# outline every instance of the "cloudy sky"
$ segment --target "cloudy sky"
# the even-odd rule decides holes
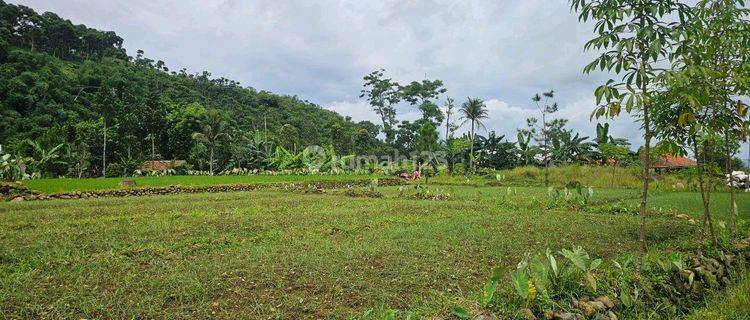
[[[211,1],[111,0],[10,0],[43,11],[52,11],[77,23],[116,32],[125,39],[125,46],[131,55],[142,48],[150,58],[164,60],[171,69],[185,68],[192,72],[207,70],[213,74],[240,81],[243,85],[285,94],[295,95],[358,120],[379,120],[359,96],[363,75],[383,67],[389,76],[402,83],[425,78],[444,80],[450,96],[461,102],[468,96],[481,98],[487,102],[491,118],[486,121],[487,130],[495,130],[515,140],[515,129],[524,125],[524,119],[537,113],[529,98],[535,93],[555,89],[561,109],[558,116],[570,119],[570,126],[588,135],[594,135],[594,124],[588,121],[594,106],[592,90],[610,76],[605,74],[582,75],[581,69],[595,54],[583,52],[582,46],[592,35],[591,25],[581,24],[570,10],[566,0],[501,0],[479,1],[401,0],[371,1],[215,0]],[[627,116],[612,122],[612,134],[638,141],[638,125]],[[417,110],[403,105],[399,111],[401,120],[417,117]]]

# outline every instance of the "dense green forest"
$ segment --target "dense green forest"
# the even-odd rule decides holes
[[[105,32],[75,24],[52,13],[39,14],[25,6],[8,4],[0,0],[0,112],[3,120],[0,124],[0,141],[6,152],[34,155],[36,151],[43,153],[60,144],[65,144],[58,150],[67,162],[75,165],[56,168],[52,161],[48,164],[55,175],[100,176],[104,157],[115,166],[127,166],[152,157],[162,159],[186,159],[200,167],[212,143],[196,143],[192,133],[203,131],[207,125],[233,139],[216,139],[216,162],[228,167],[241,166],[243,161],[251,161],[246,157],[238,157],[237,153],[260,133],[263,141],[274,141],[290,150],[313,144],[325,146],[332,145],[341,153],[366,153],[378,148],[377,127],[369,122],[357,123],[295,96],[284,96],[244,86],[224,78],[215,78],[208,72],[192,74],[185,70],[169,71],[164,62],[148,59],[141,50],[133,57],[128,55],[122,45],[123,39],[112,32]],[[37,143],[39,150],[27,142],[27,138]],[[118,168],[111,174],[122,174]]]

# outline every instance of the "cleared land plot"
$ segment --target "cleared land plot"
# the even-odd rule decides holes
[[[151,177],[135,177],[136,187],[164,187],[172,185],[195,186],[201,186],[231,184],[256,184],[284,182],[330,181],[353,179],[371,179],[377,176],[372,176],[353,174],[327,175],[297,175],[282,174],[278,175],[237,175],[215,176],[173,176]],[[44,193],[52,193],[76,191],[92,191],[97,190],[120,189],[119,184],[124,178],[92,178],[84,179],[62,178],[60,179],[47,179],[25,180],[21,182],[29,188]]]
[[[540,205],[547,193],[545,188],[517,188],[509,198],[501,199],[506,188],[446,186],[433,188],[451,194],[451,201],[411,200],[400,196],[397,187],[382,188],[385,198],[354,198],[343,195],[341,190],[330,190],[325,194],[271,191],[11,203],[0,204],[0,318],[203,318],[212,316],[219,318],[333,318],[361,317],[374,308],[372,315],[385,308],[407,310],[414,316],[449,316],[449,306],[472,299],[494,265],[513,266],[525,253],[580,245],[597,257],[614,257],[636,250],[637,217],[625,214],[618,215],[560,209],[544,210]],[[649,220],[650,250],[678,250],[694,245],[696,228],[683,220],[657,216]],[[700,203],[697,194],[660,192],[654,200],[689,209]],[[623,197],[625,204],[635,200],[637,190],[598,190],[593,200],[612,201]],[[739,201],[742,218],[750,219],[750,196],[741,193]],[[714,196],[716,202],[723,201],[724,194]]]

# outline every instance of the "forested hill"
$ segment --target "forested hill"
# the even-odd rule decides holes
[[[112,32],[101,31],[75,24],[52,13],[39,14],[28,7],[6,3],[0,0],[0,140],[6,151],[20,152],[26,144],[24,140],[31,139],[48,148],[64,142],[69,157],[87,159],[83,172],[96,172],[105,154],[109,162],[116,162],[120,159],[144,159],[151,156],[151,136],[161,159],[180,159],[201,158],[201,146],[192,139],[193,133],[201,131],[207,121],[216,121],[235,142],[258,131],[267,133],[267,137],[288,148],[311,144],[325,145],[332,144],[342,153],[362,152],[361,148],[370,148],[377,143],[377,127],[368,122],[357,124],[333,112],[293,96],[283,96],[242,86],[237,82],[223,78],[213,78],[209,72],[190,74],[185,70],[169,71],[164,62],[147,59],[140,50],[134,57],[128,55],[122,45],[123,39]],[[229,163],[232,156],[229,142],[223,141],[225,148],[218,148],[218,157]],[[105,151],[102,137],[105,130],[108,136]]]

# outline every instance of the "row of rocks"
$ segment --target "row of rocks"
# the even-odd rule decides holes
[[[34,200],[71,199],[100,198],[98,197],[125,197],[195,193],[208,193],[250,191],[262,189],[309,190],[320,190],[351,187],[358,187],[370,185],[370,180],[342,180],[340,181],[320,181],[297,183],[290,183],[244,184],[200,186],[179,186],[157,187],[146,187],[127,189],[101,190],[95,191],[82,191],[48,194],[41,194],[30,191],[5,199],[13,201]],[[380,179],[378,183],[381,186],[391,186],[405,183],[399,179]]]
[[[617,320],[618,316],[611,310],[615,307],[615,303],[607,296],[600,296],[596,298],[588,297],[584,297],[578,300],[574,299],[572,302],[573,307],[579,310],[576,312],[571,312],[559,310],[555,311],[547,310],[541,318],[551,320],[582,320],[589,319],[612,320]],[[524,319],[529,320],[538,320],[539,318],[535,315],[531,309],[526,308],[518,310],[519,316]]]
[[[0,184],[0,200],[5,201],[20,201],[26,198],[33,198],[39,195],[39,193],[35,191],[29,189],[25,186],[21,184],[15,182],[7,181],[2,181]]]
[[[750,259],[750,237],[737,242],[730,253],[721,253],[716,259],[700,255],[684,261],[684,266],[671,274],[664,280],[653,284],[661,294],[662,302],[676,305],[678,299],[692,299],[699,300],[707,294],[716,290],[721,290],[731,283],[730,278],[737,276],[737,270],[745,270],[740,265],[746,266]],[[545,319],[550,320],[583,320],[587,319],[606,320],[617,320],[618,316],[615,311],[617,305],[621,306],[622,302],[611,299],[607,296],[587,297],[571,300],[572,309],[568,310],[545,311],[543,315],[537,316],[531,309],[525,308],[518,310],[518,318],[529,320]],[[474,320],[500,320],[494,314],[483,314],[474,317]]]

